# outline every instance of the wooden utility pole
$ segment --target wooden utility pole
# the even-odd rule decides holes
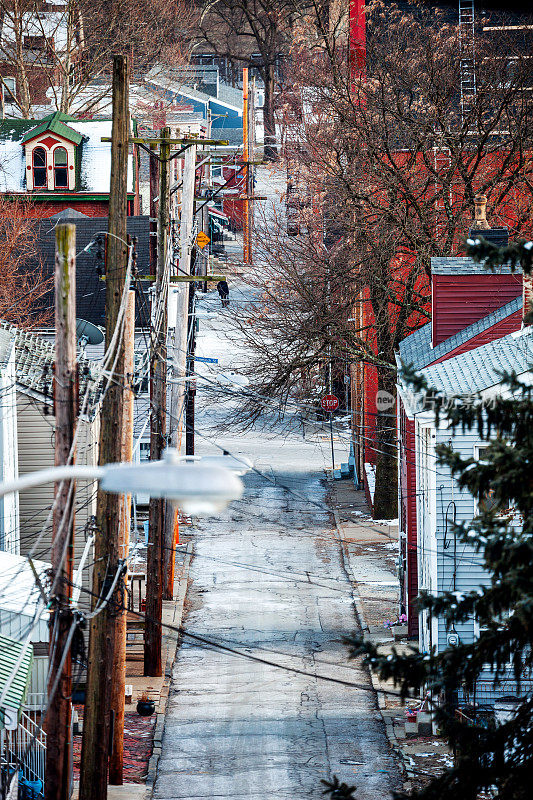
[[[51,559],[53,574],[57,576],[57,586],[53,599],[54,603],[50,623],[50,640],[52,648],[50,655],[49,695],[52,699],[46,722],[47,746],[45,800],[69,800],[70,790],[72,746],[71,735],[71,659],[69,637],[73,621],[70,603],[73,574],[75,485],[71,480],[56,484],[55,507],[53,518],[53,538]],[[55,413],[55,465],[60,466],[75,462],[72,450],[77,406],[75,291],[75,225],[62,223],[56,227],[55,282],[55,372],[54,391]],[[60,670],[59,680],[53,699],[52,694]],[[66,658],[61,665],[66,648]]]
[[[99,614],[91,619],[79,795],[80,800],[107,800],[108,759],[111,748],[112,727],[110,717],[111,685],[116,635],[116,613],[123,602],[119,582],[110,602],[104,602],[120,569],[121,553],[119,531],[122,501],[121,496],[98,491],[93,576],[93,603],[103,604]],[[113,71],[113,118],[111,152],[111,170],[106,269],[106,346],[110,345],[118,320],[125,282],[128,258],[126,223],[127,219],[127,173],[129,124],[127,56],[114,56]],[[119,336],[114,351],[110,355],[110,364],[114,365],[114,380],[109,384],[101,406],[99,461],[101,465],[121,461],[122,455],[124,404],[124,338]]]
[[[150,195],[149,210],[150,222],[149,226],[150,230],[150,238],[149,247],[151,271],[155,272],[157,260],[157,207],[159,191],[159,163],[156,157],[156,144],[150,144],[151,154],[149,158],[149,187]]]
[[[188,312],[188,323],[186,375],[189,379],[186,385],[186,405],[185,409],[186,421],[186,447],[185,451],[186,455],[195,455],[195,400],[196,388],[194,383],[196,336],[196,322],[194,314],[195,304],[195,283],[190,283],[188,289],[189,289]]]
[[[109,765],[109,784],[114,785],[123,785],[123,750],[124,728],[126,647],[127,631],[127,610],[125,605],[117,610],[116,625],[116,643],[113,667],[111,695],[111,708],[113,712],[113,727],[112,748]],[[124,394],[124,409],[122,455],[121,461],[129,463],[133,459],[134,393],[132,383],[134,375],[135,292],[131,288],[128,293],[124,326],[124,370],[126,378],[126,386]],[[122,495],[122,499],[118,546],[121,558],[127,559],[129,551],[131,510],[131,495]],[[119,582],[122,597],[126,598],[127,574],[126,572]]]
[[[245,188],[243,202],[243,263],[246,264],[250,263],[250,203],[249,198],[250,192],[249,139],[248,133],[249,129],[249,113],[248,108],[249,104],[248,87],[248,69],[246,66],[243,70],[243,160],[245,164]]]
[[[185,275],[190,273],[190,262],[194,213],[195,174],[197,146],[192,143],[185,152],[182,183],[180,235],[179,275]],[[188,302],[189,294],[187,284],[178,284],[180,291],[177,297],[173,350],[173,375],[174,379],[185,376],[186,366],[188,327]],[[171,414],[170,435],[171,445],[180,449],[184,400],[185,395],[184,388],[174,384],[171,399]]]
[[[161,133],[159,172],[159,197],[156,280],[153,301],[156,305],[156,313],[151,314],[155,324],[151,362],[150,390],[151,404],[151,418],[150,457],[152,461],[160,460],[167,444],[166,423],[166,398],[169,272],[168,253],[168,243],[170,202],[169,183],[170,129],[166,126]],[[161,626],[162,612],[163,572],[163,543],[165,528],[165,500],[158,498],[150,499],[146,591],[146,613],[144,643],[144,674],[153,677],[162,676],[162,631]]]
[[[194,217],[194,197],[197,144],[189,144],[185,152],[182,180],[180,232],[179,275],[190,274],[191,241]],[[174,334],[172,363],[173,379],[185,376],[187,367],[189,290],[187,283],[177,284],[179,291],[176,298],[176,318],[174,322]],[[164,578],[163,595],[165,599],[172,599],[173,587],[172,583],[174,551],[175,519],[176,512],[172,504],[167,501],[164,544]],[[177,449],[181,450],[186,391],[182,385],[173,384],[170,399],[169,430],[169,444]]]

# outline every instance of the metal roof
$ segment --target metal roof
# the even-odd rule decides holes
[[[426,379],[429,386],[437,389],[451,396],[463,396],[483,391],[501,383],[501,373],[505,372],[520,375],[530,371],[533,365],[533,332],[531,328],[526,328],[520,331],[495,340],[472,350],[423,369],[421,373]]]
[[[0,321],[0,330],[14,337],[15,343],[15,366],[17,387],[24,392],[41,394],[44,400],[52,402],[53,396],[53,366],[55,359],[55,349],[54,342],[49,341],[38,335],[18,328],[5,321]],[[101,371],[98,363],[90,360],[80,352],[78,356],[79,372],[80,397],[88,390],[88,406],[93,413],[101,391]]]
[[[76,122],[75,118],[61,112],[55,112],[42,120],[35,126],[25,134],[21,141],[25,143],[47,131],[54,133],[72,142],[77,146],[82,140],[82,135],[69,126],[67,122]]]
[[[481,319],[477,321],[440,343],[435,347],[431,348],[431,323],[426,324],[402,341],[399,346],[399,357],[401,362],[406,365],[412,364],[415,369],[421,369],[462,345],[504,319],[520,310],[522,306],[522,297],[519,296]]]
[[[8,682],[10,683],[2,703],[3,707],[19,710],[25,701],[27,691],[31,675],[33,659],[33,649],[30,645],[22,655],[24,644],[0,635],[0,694],[3,692]],[[13,672],[20,657],[20,662],[13,677]]]
[[[488,271],[482,263],[478,263],[468,257],[451,256],[447,257],[431,257],[431,268],[432,274],[441,275],[470,275],[474,274],[485,275],[490,275],[492,271]],[[498,273],[507,274],[514,272],[521,274],[521,268],[512,269],[508,266],[500,266],[493,272]]]

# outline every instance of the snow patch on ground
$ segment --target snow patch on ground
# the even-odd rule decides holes
[[[369,491],[372,502],[373,503],[375,491],[375,474],[376,470],[375,465],[369,463],[365,463],[365,473]]]

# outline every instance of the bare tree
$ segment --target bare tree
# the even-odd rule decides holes
[[[271,289],[279,308],[267,325],[278,330],[253,345],[266,373],[283,362],[283,380],[271,382],[271,393],[293,392],[302,368],[302,357],[294,353],[295,329],[287,325],[288,315],[301,331],[304,320],[313,320],[304,367],[320,364],[330,345],[330,331],[335,330],[342,349],[347,347],[353,360],[366,364],[366,374],[375,369],[376,387],[395,395],[395,350],[402,339],[429,317],[430,256],[461,254],[473,215],[474,195],[487,194],[492,220],[518,236],[532,227],[531,194],[533,140],[531,52],[502,32],[477,40],[476,92],[462,108],[459,99],[460,73],[460,32],[437,12],[415,8],[410,13],[378,3],[368,9],[368,74],[354,75],[341,25],[335,31],[317,10],[314,36],[293,44],[292,84],[283,99],[284,152],[295,183],[310,188],[310,207],[300,213],[302,264],[317,237],[326,244],[331,271],[347,277],[343,317],[327,302],[308,304],[308,290],[283,294],[283,279]],[[375,514],[381,517],[396,516],[396,437],[391,409],[377,410],[360,427],[360,437],[375,454],[376,469]],[[251,318],[251,328],[260,330],[267,323]],[[286,255],[280,247],[278,258],[280,274]],[[375,397],[366,397],[366,405],[371,407]]]
[[[187,30],[194,17],[194,10],[184,3],[161,0],[135,2],[131,0],[70,0],[63,6],[52,9],[41,0],[0,0],[0,82],[3,88],[4,102],[9,103],[24,119],[33,116],[35,106],[50,104],[52,108],[65,112],[90,113],[109,92],[109,78],[113,53],[122,51],[131,54],[134,70],[140,73],[161,58],[174,63],[183,63],[189,36]]]
[[[302,12],[306,4],[297,0],[205,0],[199,28],[199,40],[208,46],[212,52],[242,66],[251,65],[256,67],[263,82],[265,91],[263,112],[264,128],[264,160],[277,160],[275,112],[276,108],[276,72],[282,58],[287,56],[292,45],[293,24],[295,15]]]
[[[29,206],[24,202],[1,200],[0,205],[0,319],[25,328],[39,327],[48,323],[53,315],[53,309],[43,308],[42,300],[50,291],[53,285],[53,279],[46,277],[38,256],[36,242],[35,219],[29,219]]]

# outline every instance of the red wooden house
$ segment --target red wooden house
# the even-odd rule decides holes
[[[432,258],[431,294],[432,320],[409,336],[401,343],[398,356],[398,365],[410,365],[419,370],[471,350],[520,329],[523,315],[522,276],[503,267],[495,274],[490,273],[467,257]],[[399,512],[401,609],[408,615],[409,635],[418,634],[418,614],[415,608],[415,601],[418,594],[418,546],[416,508],[417,483],[416,479],[413,418],[409,416],[400,386],[398,391],[397,418],[399,449]],[[491,231],[480,231],[487,235]]]

